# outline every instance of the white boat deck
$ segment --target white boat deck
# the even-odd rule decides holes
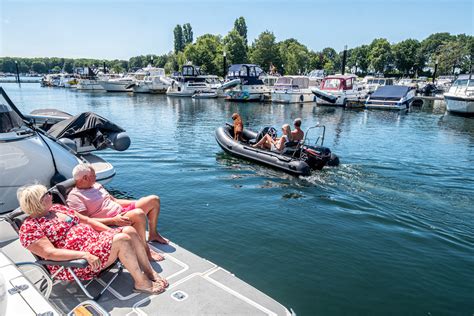
[[[173,243],[166,245],[153,243],[152,248],[165,255],[165,260],[157,263],[153,263],[154,269],[169,281],[170,285],[166,291],[159,295],[151,295],[132,293],[132,280],[126,269],[98,301],[104,310],[113,315],[251,315],[292,315],[285,307],[268,296],[241,280],[222,268],[188,251]],[[59,283],[54,286],[49,300],[53,306],[63,313],[67,313],[80,303],[88,300],[75,283]],[[33,261],[34,257],[20,245],[15,232],[8,222],[0,220],[0,249],[12,262]],[[102,279],[92,281],[88,288],[91,293],[98,293],[99,283],[107,281],[114,271],[110,270]],[[33,281],[38,274],[25,271],[25,275]]]

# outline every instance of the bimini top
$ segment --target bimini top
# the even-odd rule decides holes
[[[400,99],[406,95],[411,88],[407,86],[391,85],[387,85],[389,86],[382,86],[377,89],[371,96],[371,99],[375,98],[388,99]]]
[[[234,64],[229,67],[228,72],[228,77],[234,78],[243,77],[259,77],[263,72],[263,71],[259,65],[251,64]]]

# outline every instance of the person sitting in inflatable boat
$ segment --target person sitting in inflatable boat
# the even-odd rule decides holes
[[[279,138],[273,139],[270,135],[266,134],[264,136],[259,142],[253,145],[252,146],[252,147],[257,148],[268,149],[275,152],[279,152],[280,153],[284,151],[286,142],[292,141],[291,130],[290,126],[288,124],[284,124],[282,127],[283,135]]]

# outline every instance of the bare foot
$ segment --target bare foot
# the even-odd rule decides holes
[[[148,241],[150,242],[155,241],[161,244],[169,244],[169,240],[165,238],[158,233],[156,234],[158,235],[152,235],[150,234]]]
[[[160,294],[164,292],[166,287],[167,287],[164,283],[160,281],[161,282],[151,282],[151,286],[139,286],[135,285],[134,289],[133,287],[133,292],[138,293],[142,293],[151,295],[155,295]]]
[[[147,255],[149,260],[152,261],[163,261],[165,259],[164,256],[157,252],[153,250],[152,250],[148,247]]]
[[[156,271],[153,271],[153,275],[148,276],[150,279],[151,280],[156,283],[162,284],[165,288],[169,286],[169,284],[167,280],[159,275]]]

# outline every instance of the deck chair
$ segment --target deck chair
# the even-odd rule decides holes
[[[36,262],[22,262],[16,263],[18,267],[25,266],[34,266],[40,269],[43,275],[50,277],[48,278],[43,278],[37,281],[35,284],[42,293],[47,297],[49,297],[55,276],[64,269],[67,269],[72,276],[79,287],[88,298],[97,302],[105,292],[123,271],[123,266],[118,259],[110,266],[102,271],[96,278],[100,278],[106,273],[114,267],[118,269],[111,278],[95,296],[91,294],[87,288],[93,280],[91,280],[84,284],[77,276],[74,272],[72,268],[84,268],[88,266],[88,262],[84,259],[78,259],[66,261],[57,261],[45,260],[33,254],[36,259]],[[57,184],[48,190],[48,191],[52,193],[54,203],[66,204],[67,193],[74,187],[75,183],[74,179],[70,179]],[[18,233],[21,226],[24,221],[28,216],[19,207],[15,210],[4,217],[16,231]],[[54,275],[50,275],[49,271],[47,270],[46,265],[56,265],[62,267]]]

